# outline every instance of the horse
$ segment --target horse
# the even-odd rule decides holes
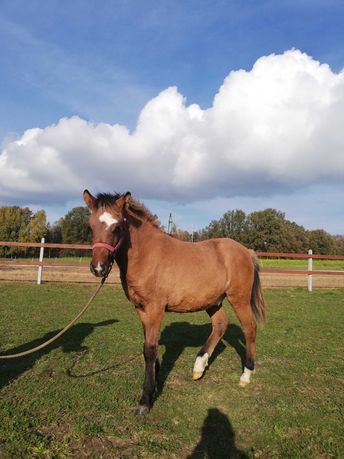
[[[222,303],[227,298],[240,322],[243,330],[246,342],[246,354],[239,384],[245,386],[250,383],[254,367],[256,351],[256,334],[257,324],[265,321],[265,306],[259,274],[259,266],[255,253],[234,240],[227,238],[218,238],[193,243],[178,240],[162,230],[156,219],[142,203],[132,197],[130,192],[123,194],[100,193],[95,197],[86,189],[83,194],[84,200],[90,211],[89,225],[92,231],[93,243],[90,270],[97,277],[107,277],[115,260],[119,268],[121,283],[126,296],[134,306],[143,326],[144,338],[143,354],[145,363],[145,373],[142,393],[136,413],[140,415],[147,413],[153,406],[159,367],[158,346],[161,325],[165,312],[183,313],[201,311],[206,311],[211,320],[213,330],[196,357],[193,369],[193,380],[202,378],[214,349],[225,333],[229,322]]]

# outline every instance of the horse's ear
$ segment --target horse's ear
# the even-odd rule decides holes
[[[129,206],[131,199],[131,193],[129,192],[126,193],[121,196],[121,197],[116,200],[116,205],[121,209],[127,209]]]
[[[84,190],[83,195],[84,200],[87,206],[90,210],[93,210],[95,206],[95,197],[91,195],[91,194],[88,190]]]
[[[129,203],[130,205],[131,198],[131,194],[130,192],[126,192],[124,196],[124,206],[127,207],[128,207]]]

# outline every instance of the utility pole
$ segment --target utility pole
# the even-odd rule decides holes
[[[172,213],[169,214],[168,227],[168,234],[171,234],[172,232],[173,221],[172,218]]]

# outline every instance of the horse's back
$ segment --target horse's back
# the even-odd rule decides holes
[[[235,268],[241,270],[252,269],[252,256],[251,251],[241,244],[230,238],[216,238],[194,243],[181,241],[174,239],[171,240],[170,248],[168,256],[176,267],[186,269],[194,268],[198,269],[223,270],[224,267],[228,269]]]

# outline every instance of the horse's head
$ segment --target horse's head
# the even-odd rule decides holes
[[[118,195],[99,195],[95,197],[90,194],[88,190],[84,190],[83,197],[85,202],[91,212],[89,223],[93,235],[92,258],[90,266],[91,272],[98,277],[105,277],[110,271],[115,254],[124,237],[125,227],[125,209],[129,202],[131,197],[129,192],[122,196]]]

